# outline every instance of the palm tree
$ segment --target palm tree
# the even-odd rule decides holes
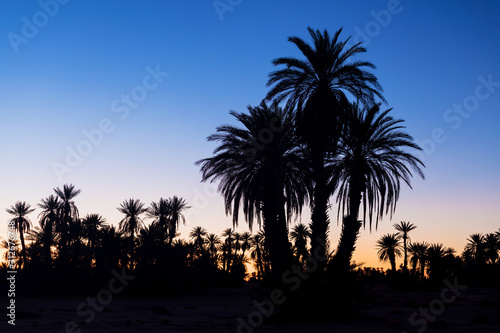
[[[446,248],[440,243],[436,243],[430,245],[427,251],[428,265],[428,270],[429,278],[436,281],[441,282],[443,281],[446,269],[444,266],[444,258],[446,254]]]
[[[335,154],[335,148],[339,135],[343,110],[348,102],[346,95],[348,93],[358,100],[370,104],[375,97],[383,98],[381,94],[382,89],[375,76],[365,69],[376,67],[369,62],[353,60],[353,57],[367,50],[358,43],[350,48],[346,46],[349,39],[340,42],[339,37],[342,29],[338,30],[332,38],[326,30],[322,33],[309,27],[308,29],[313,41],[312,47],[299,37],[288,37],[289,41],[296,45],[305,57],[305,61],[289,57],[284,57],[273,60],[274,66],[286,66],[269,74],[268,86],[274,85],[268,94],[267,99],[277,98],[278,103],[286,99],[289,106],[297,107],[297,128],[302,141],[306,143],[310,152],[310,163],[314,185],[313,198],[311,203],[312,209],[311,223],[312,234],[311,243],[313,249],[320,248],[319,255],[324,255],[326,251],[321,244],[326,244],[329,220],[327,210],[330,193],[327,187],[327,174],[325,168],[325,157],[329,154]]]
[[[29,231],[31,227],[31,222],[27,216],[29,214],[35,210],[30,205],[25,202],[18,201],[11,207],[6,209],[7,213],[11,214],[14,217],[9,221],[14,224],[14,229],[19,232],[22,250],[23,267],[27,267],[26,253],[26,249],[24,237],[24,233]]]
[[[471,251],[474,260],[479,263],[483,263],[485,258],[485,247],[486,247],[484,234],[476,233],[475,234],[471,234],[467,241],[468,242],[465,247],[465,250],[467,250]]]
[[[309,229],[305,224],[299,223],[293,227],[290,233],[290,237],[294,244],[293,246],[296,257],[299,262],[303,262],[307,258],[309,254],[307,248],[308,241],[311,234]]]
[[[267,247],[265,238],[265,234],[261,229],[257,234],[252,237],[252,249],[250,253],[250,257],[254,262],[257,272],[257,275],[259,279],[268,274],[268,263],[267,256],[268,258],[267,251]]]
[[[215,156],[195,162],[202,167],[203,181],[212,180],[220,180],[218,191],[224,196],[226,214],[233,214],[233,227],[238,225],[240,205],[242,206],[246,221],[251,230],[255,219],[260,227],[262,218],[269,246],[273,270],[276,276],[281,276],[291,255],[288,251],[287,223],[293,214],[300,214],[308,193],[308,170],[294,130],[287,120],[294,115],[289,109],[283,109],[275,103],[269,106],[263,101],[258,107],[248,107],[249,114],[230,112],[244,127],[240,128],[228,125],[217,127],[217,134],[210,135],[207,140],[221,142],[214,152]]]
[[[484,247],[485,257],[490,264],[495,264],[497,261],[499,257],[498,253],[500,244],[500,240],[496,234],[494,233],[490,233],[485,235],[484,240]]]
[[[226,237],[225,238],[222,248],[223,252],[223,270],[228,271],[230,270],[232,262],[234,244],[236,236],[236,233],[230,228],[226,228],[222,233],[222,237]]]
[[[345,125],[337,149],[338,154],[331,159],[331,188],[337,187],[337,200],[343,217],[346,210],[348,215],[343,221],[342,232],[337,251],[337,261],[344,269],[348,268],[359,232],[361,224],[358,220],[358,214],[362,200],[363,212],[363,225],[368,221],[371,229],[373,217],[375,216],[377,228],[379,219],[386,213],[391,214],[395,211],[400,192],[400,182],[404,181],[411,189],[410,178],[414,169],[423,179],[424,176],[420,167],[425,165],[417,158],[410,153],[406,149],[422,150],[419,146],[414,143],[412,137],[403,131],[402,120],[389,116],[390,109],[380,113],[379,104],[370,107],[361,109],[358,105],[353,103],[346,114]]]
[[[143,225],[143,221],[139,216],[147,210],[142,202],[138,199],[130,199],[122,202],[117,209],[126,216],[119,222],[119,227],[121,232],[128,233],[131,241],[133,242],[134,238],[134,234],[140,230]]]
[[[398,231],[398,235],[403,239],[404,255],[404,273],[408,272],[408,252],[407,243],[409,239],[409,235],[408,237],[409,232],[417,228],[413,223],[409,222],[402,221],[398,224],[394,224],[393,227]]]
[[[11,238],[8,240],[2,239],[0,243],[0,248],[4,250],[5,250],[3,257],[4,261],[7,262],[8,266],[10,270],[15,270],[17,264],[17,267],[20,267],[19,263],[15,261],[15,254],[18,253],[18,249],[21,245],[19,240],[16,238],[13,239]],[[14,257],[11,255],[14,254]]]
[[[183,213],[184,210],[191,208],[183,198],[181,197],[174,196],[168,200],[168,205],[170,208],[171,212],[170,216],[168,220],[169,243],[171,244],[173,239],[177,236],[177,229],[180,222],[181,222],[185,225],[186,222]]]
[[[171,200],[160,198],[159,202],[152,202],[149,208],[147,208],[146,213],[147,217],[152,218],[154,223],[158,225],[160,229],[164,231],[164,236],[169,237],[168,231],[169,229],[170,221],[172,214],[172,209]]]
[[[58,197],[51,195],[45,199],[41,199],[41,203],[37,205],[42,209],[42,210],[38,216],[40,225],[45,232],[44,235],[46,236],[43,241],[44,245],[45,256],[45,260],[50,264],[51,258],[51,247],[53,243],[54,239],[54,234],[55,228],[58,224],[58,210],[61,204]]]
[[[106,222],[105,218],[98,214],[89,214],[82,219],[82,225],[84,233],[87,238],[87,247],[92,248],[95,246],[95,243],[98,236],[98,230],[104,226]]]
[[[419,264],[420,272],[420,279],[423,280],[425,276],[425,271],[426,263],[428,256],[428,250],[430,246],[427,242],[423,241],[425,242],[419,242],[411,243],[409,247],[409,251],[412,255],[413,258],[417,258]]]
[[[221,243],[221,241],[218,235],[211,233],[206,236],[206,240],[208,252],[209,254],[210,260],[217,268],[217,259],[218,255],[217,254],[217,250],[219,246]]]
[[[203,253],[205,241],[205,236],[207,236],[207,232],[206,229],[200,226],[198,226],[193,228],[189,235],[192,240],[193,240],[195,247],[200,255]]]
[[[59,233],[61,238],[60,245],[60,255],[59,259],[64,263],[67,259],[68,253],[67,248],[69,240],[69,229],[72,223],[74,223],[78,218],[79,213],[77,208],[73,200],[82,190],[76,190],[74,184],[64,184],[62,190],[58,187],[54,189],[55,192],[61,201],[58,211],[59,218],[56,221],[59,223],[56,225],[56,229]]]
[[[241,255],[240,257],[242,261],[244,260],[246,252],[250,247],[252,235],[248,232],[243,232],[240,236],[241,245],[240,247],[241,251]]]
[[[380,260],[385,262],[390,261],[392,272],[395,273],[396,271],[396,257],[400,257],[402,255],[401,250],[401,245],[400,236],[397,234],[386,234],[379,239],[376,244],[378,249],[377,253]]]

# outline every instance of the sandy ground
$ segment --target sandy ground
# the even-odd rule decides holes
[[[0,332],[253,332],[343,332],[417,332],[417,328],[424,332],[500,332],[500,290],[469,288],[463,291],[459,297],[445,306],[441,312],[439,301],[434,301],[441,299],[440,291],[420,293],[412,292],[389,292],[385,286],[379,286],[368,293],[363,311],[369,318],[360,322],[331,322],[278,324],[266,321],[260,327],[247,329],[242,328],[238,331],[238,317],[245,318],[256,309],[252,303],[256,297],[256,285],[249,284],[245,288],[217,289],[199,291],[189,296],[164,298],[115,298],[100,312],[95,311],[95,318],[87,324],[84,319],[89,319],[89,311],[84,315],[79,315],[76,310],[79,304],[85,301],[85,297],[55,298],[16,298],[16,326],[8,325],[4,311]],[[418,315],[413,319],[419,323],[410,326],[409,319],[413,313],[434,306],[440,313],[431,320],[424,320],[422,316]],[[369,299],[377,299],[376,304]],[[424,328],[423,320],[428,326]]]

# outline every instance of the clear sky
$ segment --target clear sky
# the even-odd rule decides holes
[[[201,176],[194,161],[211,156],[214,145],[205,141],[218,125],[234,122],[228,110],[245,111],[247,105],[258,105],[267,92],[267,75],[274,69],[270,60],[283,56],[301,56],[286,37],[294,35],[308,39],[307,26],[334,32],[343,26],[342,37],[364,42],[368,50],[363,59],[372,62],[394,116],[405,119],[408,130],[425,149],[426,181],[415,179],[413,190],[403,189],[394,219],[384,218],[377,231],[363,230],[354,259],[379,267],[374,245],[383,233],[394,232],[391,224],[404,220],[417,224],[411,239],[445,243],[461,252],[469,233],[491,232],[500,228],[499,122],[500,116],[500,3],[496,1],[310,1],[219,0],[215,9],[213,0],[157,1],[8,0],[0,2],[0,150],[3,159],[0,169],[0,235],[5,237],[9,217],[5,209],[20,199],[35,206],[56,187],[72,182],[83,192],[75,199],[81,215],[98,212],[114,225],[122,218],[116,208],[125,199],[138,198],[147,203],[175,195],[184,197],[193,207],[188,214],[187,226],[180,228],[184,238],[193,226],[201,225],[216,234],[231,226],[231,218],[225,216],[222,197],[213,194],[213,187],[200,183]],[[336,208],[333,200],[331,238],[336,246],[340,228],[336,223]],[[237,231],[248,230],[243,219]],[[39,208],[31,217],[36,224]],[[310,222],[305,213],[301,221]]]

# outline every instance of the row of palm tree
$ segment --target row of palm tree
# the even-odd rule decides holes
[[[255,220],[262,227],[268,240],[272,270],[278,277],[288,266],[292,257],[287,244],[288,226],[292,216],[300,214],[304,205],[309,204],[311,208],[311,245],[321,257],[328,253],[326,248],[329,223],[329,199],[336,194],[338,205],[338,215],[343,217],[342,233],[335,254],[334,269],[348,271],[361,225],[376,223],[386,214],[394,212],[399,197],[401,181],[410,186],[412,171],[423,177],[422,171],[423,163],[410,151],[421,150],[404,130],[402,120],[393,118],[389,110],[381,111],[376,98],[383,102],[382,89],[377,79],[369,70],[375,68],[374,64],[354,58],[367,51],[360,43],[350,47],[340,39],[341,28],[332,37],[326,30],[322,32],[308,28],[313,44],[309,44],[299,37],[289,37],[290,41],[300,50],[305,59],[282,57],[274,60],[273,64],[281,68],[269,74],[268,84],[271,88],[264,101],[257,107],[248,106],[248,113],[230,112],[242,126],[223,125],[217,128],[217,133],[207,138],[219,144],[213,156],[196,162],[201,166],[202,181],[219,181],[219,191],[225,199],[226,214],[232,214],[234,227],[238,224],[240,207],[251,230]],[[361,205],[363,210],[362,221],[358,220]],[[355,102],[349,101],[348,96],[354,98]]]
[[[377,241],[376,246],[378,250],[378,256],[381,261],[390,262],[392,274],[397,271],[396,264],[396,258],[404,256],[402,268],[403,273],[409,273],[420,278],[420,280],[424,280],[426,272],[430,279],[439,280],[462,267],[477,267],[483,265],[495,265],[500,264],[500,230],[494,233],[483,234],[477,233],[470,235],[461,256],[455,255],[456,251],[452,248],[446,247],[440,243],[429,244],[428,242],[411,242],[408,233],[417,227],[411,223],[402,221],[394,226],[398,233],[384,235]],[[411,264],[411,270],[408,270],[408,257]]]

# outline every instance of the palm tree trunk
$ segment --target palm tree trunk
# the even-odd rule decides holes
[[[351,177],[349,205],[349,215],[343,219],[343,227],[336,254],[336,263],[338,268],[345,272],[349,271],[352,257],[355,248],[355,244],[358,237],[361,226],[361,222],[357,219],[362,196],[362,188],[359,181],[356,176],[356,171],[353,171],[353,175]]]
[[[26,269],[27,265],[26,251],[24,237],[22,228],[19,228],[20,237],[22,248],[23,267],[23,269]]]
[[[325,257],[326,253],[325,243],[327,245],[327,231],[329,222],[328,219],[327,208],[329,196],[329,192],[326,183],[326,178],[325,174],[324,161],[321,153],[311,153],[313,168],[314,186],[311,229],[311,253],[317,253],[319,257]],[[327,261],[322,261],[317,264],[319,264],[319,272],[323,271]]]
[[[389,255],[391,265],[392,273],[393,274],[397,273],[396,272],[396,263],[395,256],[394,252],[391,252]]]
[[[404,273],[406,273],[408,272],[407,261],[407,238],[406,234],[403,238],[404,244]]]

